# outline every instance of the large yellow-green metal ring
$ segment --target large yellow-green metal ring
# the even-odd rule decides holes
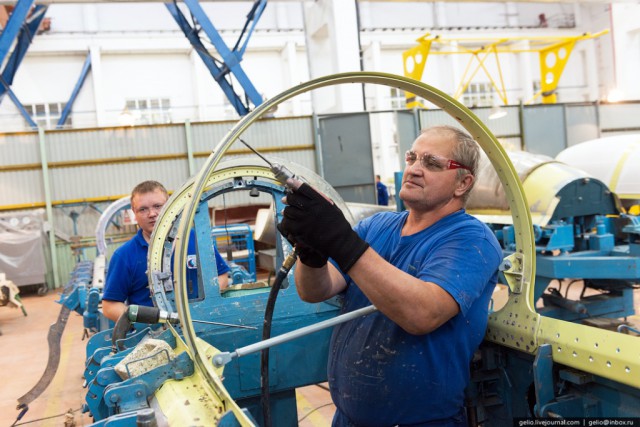
[[[276,106],[293,97],[318,88],[343,84],[377,84],[397,88],[417,95],[436,105],[454,117],[476,140],[487,155],[501,179],[512,213],[516,236],[516,253],[504,262],[504,270],[512,292],[521,298],[511,298],[505,307],[491,316],[488,338],[509,346],[521,349],[519,342],[529,342],[529,352],[535,351],[535,333],[539,316],[533,311],[533,283],[535,275],[535,253],[531,219],[521,183],[505,151],[489,130],[470,110],[448,95],[426,84],[404,77],[384,73],[368,72],[353,72],[331,75],[306,82],[283,92],[264,103],[238,122],[215,148],[194,180],[189,196],[190,202],[186,204],[181,216],[177,236],[174,263],[174,272],[180,283],[186,283],[186,261],[189,230],[209,178],[228,149],[247,128]],[[181,286],[176,291],[176,304],[183,328],[184,337],[197,369],[201,371],[203,376],[213,382],[216,377],[210,362],[200,354],[196,345],[196,336],[191,323],[186,286]],[[515,328],[504,320],[515,311],[530,314],[519,318],[523,323],[522,327]]]

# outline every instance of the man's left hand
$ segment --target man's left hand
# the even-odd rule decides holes
[[[300,188],[286,197],[288,206],[284,210],[284,217],[278,228],[283,235],[291,241],[297,244],[315,249],[318,252],[334,259],[343,272],[347,272],[370,246],[358,236],[337,206],[307,184],[303,184]]]

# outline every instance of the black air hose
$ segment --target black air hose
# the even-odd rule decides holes
[[[277,273],[266,304],[263,325],[262,341],[270,338],[272,321],[275,304],[282,283],[293,266],[297,258],[297,255],[294,249],[285,260]],[[269,382],[269,347],[261,351],[261,403],[263,414],[263,423],[264,427],[271,427],[270,399]]]
[[[156,307],[152,307],[135,305],[129,305],[118,319],[112,332],[112,337],[111,341],[112,345],[112,352],[116,353],[119,349],[117,343],[118,340],[125,338],[131,327],[133,322],[137,322],[151,324],[159,323],[160,319],[160,309]]]

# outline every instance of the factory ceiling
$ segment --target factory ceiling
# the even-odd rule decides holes
[[[121,3],[166,2],[166,0],[43,0],[36,3],[39,4],[75,4],[98,3]],[[578,2],[574,0],[559,0],[549,1],[543,0],[542,3],[600,3],[604,4],[617,3],[638,3],[638,0],[582,0]],[[436,3],[433,0],[357,0],[360,2],[413,2]],[[535,3],[527,0],[493,0],[489,2],[500,3]],[[300,3],[313,2],[316,0],[268,0],[274,2],[296,2]],[[486,0],[458,0],[454,1],[444,0],[444,2],[453,2],[457,3],[474,2],[479,2],[486,3]],[[245,2],[250,0],[199,0],[203,2],[226,2],[230,1]],[[0,5],[14,5],[16,0],[0,0]]]

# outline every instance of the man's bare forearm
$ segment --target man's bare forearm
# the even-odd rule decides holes
[[[309,267],[298,261],[295,273],[296,286],[300,296],[303,301],[314,303],[323,301],[334,296],[346,288],[346,283],[343,277],[335,267],[329,263],[320,268],[315,268]]]
[[[102,303],[102,311],[104,316],[113,321],[116,322],[120,316],[124,313],[126,309],[126,305],[122,302],[115,301],[103,300]]]

